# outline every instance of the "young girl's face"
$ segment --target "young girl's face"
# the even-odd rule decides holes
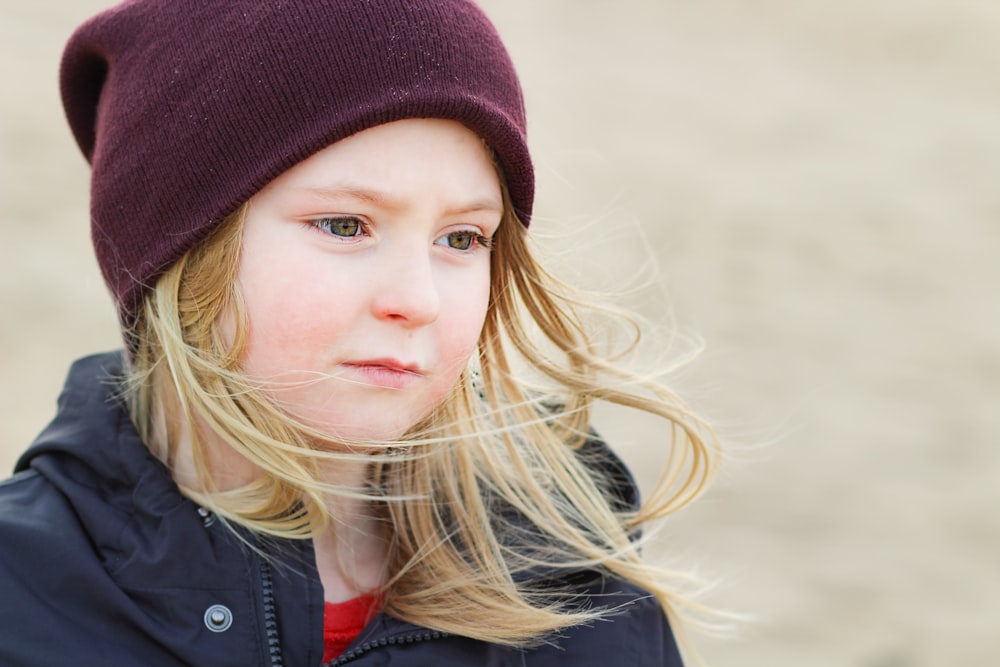
[[[284,173],[251,199],[246,217],[238,281],[245,303],[250,328],[241,368],[288,413],[332,437],[356,440],[395,439],[433,410],[451,390],[476,346],[488,305],[490,281],[490,240],[499,226],[503,210],[498,176],[481,139],[456,121],[413,119],[377,126],[333,144]]]

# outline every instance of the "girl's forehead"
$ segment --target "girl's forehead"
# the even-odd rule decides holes
[[[422,194],[436,193],[451,198],[449,205],[465,209],[502,212],[503,206],[498,174],[490,152],[480,137],[460,123],[442,119],[407,119],[373,127],[330,145],[295,165],[262,189],[258,196],[270,197],[291,195],[339,201],[351,199],[388,209],[402,207],[405,199]]]

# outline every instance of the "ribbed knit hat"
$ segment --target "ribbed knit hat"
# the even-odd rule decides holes
[[[367,128],[405,118],[435,117],[459,121],[481,136],[497,155],[519,218],[527,225],[533,204],[534,176],[526,142],[523,99],[513,65],[492,24],[470,0],[129,0],[89,20],[73,34],[64,52],[60,75],[63,103],[73,134],[92,167],[91,207],[93,240],[100,268],[116,299],[122,322],[130,323],[146,291],[159,276],[233,211],[278,175],[328,145]]]

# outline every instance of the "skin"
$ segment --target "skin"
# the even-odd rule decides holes
[[[476,346],[488,305],[490,276],[489,249],[479,238],[491,239],[501,220],[502,203],[496,171],[480,139],[459,123],[444,120],[414,119],[378,126],[331,145],[290,169],[252,198],[245,223],[239,282],[251,324],[248,346],[241,365],[249,377],[262,383],[280,407],[339,441],[394,440],[439,404],[454,384]]]
[[[249,340],[241,366],[284,411],[329,436],[325,446],[397,439],[444,400],[475,350],[488,306],[490,281],[490,241],[502,218],[502,198],[497,173],[481,138],[457,122],[435,119],[411,119],[371,128],[325,148],[278,177],[251,199],[246,219],[238,280],[249,318]],[[379,584],[385,571],[384,537],[358,500],[330,499],[335,528],[315,540],[317,562],[328,601],[342,601]],[[350,488],[364,484],[365,466],[338,465],[325,471],[328,481]]]

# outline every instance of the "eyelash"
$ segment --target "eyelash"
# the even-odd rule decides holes
[[[329,235],[345,239],[358,237],[366,234],[366,223],[360,218],[356,216],[336,216],[321,218],[311,221],[311,225]],[[472,251],[477,246],[490,251],[493,246],[493,239],[470,229],[451,232],[441,238],[446,238],[457,235],[470,236],[471,240],[468,248],[451,248],[464,252]],[[338,234],[333,231],[333,224],[348,223],[356,226],[351,234]]]
[[[354,238],[366,232],[366,225],[363,220],[355,216],[337,216],[321,218],[311,221],[311,224],[316,228],[332,236],[343,238]],[[347,234],[335,234],[331,226],[337,223],[352,223],[356,225],[355,233]]]
[[[451,236],[460,235],[472,237],[468,248],[453,248],[453,249],[465,252],[474,250],[476,246],[488,250],[492,249],[494,241],[490,238],[478,233],[473,230],[461,230],[447,234],[444,238]]]

